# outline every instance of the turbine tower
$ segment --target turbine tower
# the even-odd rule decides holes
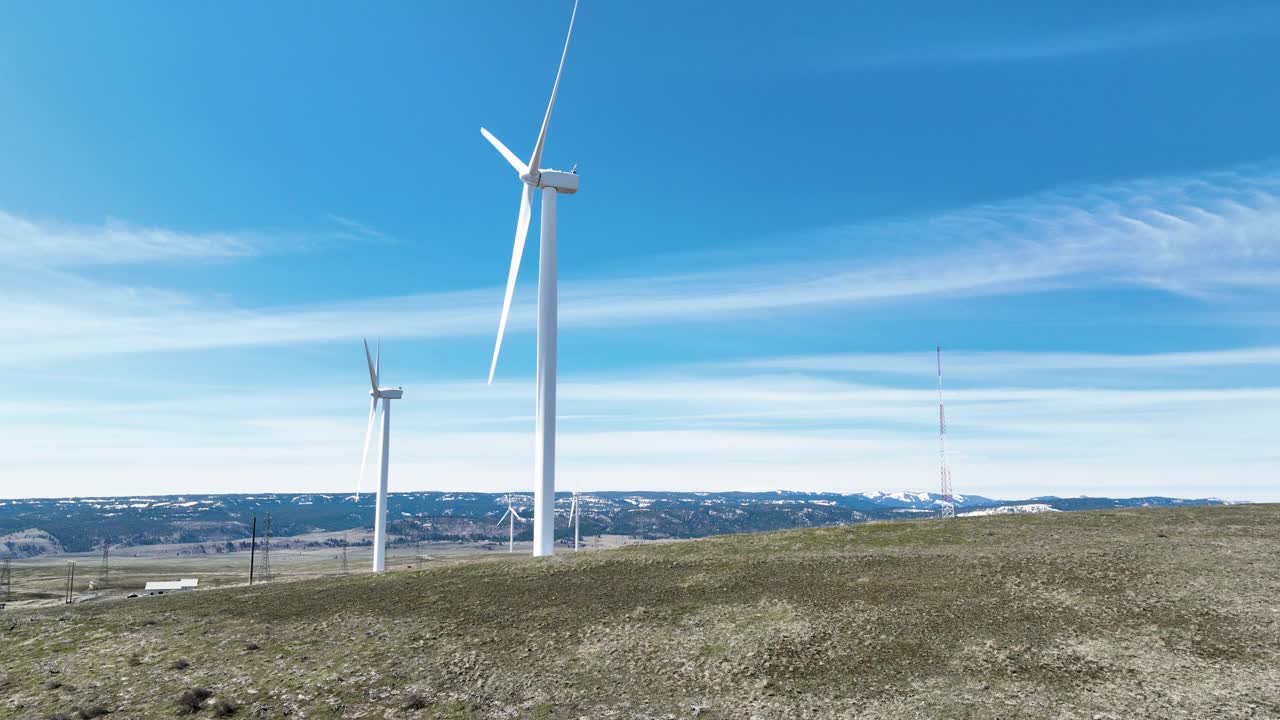
[[[371,356],[366,339],[364,346],[371,385],[370,394],[372,398],[356,495],[357,502],[362,482],[378,403],[382,400],[382,407],[380,439],[380,482],[376,497],[375,520],[375,533],[373,553],[373,572],[382,572],[385,568],[386,529],[390,428],[390,400],[403,398],[403,389],[399,387],[393,388],[379,386],[380,368],[380,345],[376,360]]]
[[[940,346],[936,347],[937,357],[938,394],[939,414],[939,437],[941,496],[941,518],[949,518],[954,516],[954,498],[952,488],[952,480],[947,458],[945,413],[942,392],[942,376],[940,354]]]
[[[488,382],[493,381],[529,225],[534,189],[542,190],[539,266],[535,419],[535,471],[533,556],[554,554],[555,431],[556,409],[557,303],[556,194],[576,194],[580,181],[575,171],[567,172],[542,168],[542,156],[548,127],[566,57],[577,9],[576,0],[551,95],[531,158],[526,164],[482,126],[481,133],[502,155],[515,170],[522,184],[514,247]]]
[[[580,541],[580,510],[578,500],[578,494],[575,490],[572,494],[570,507],[569,522],[573,529],[573,547],[575,552],[579,551]]]

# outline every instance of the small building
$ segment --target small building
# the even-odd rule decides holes
[[[144,591],[146,595],[158,595],[173,592],[177,592],[190,591],[196,589],[198,585],[198,579],[192,578],[173,581],[148,581],[145,586]]]

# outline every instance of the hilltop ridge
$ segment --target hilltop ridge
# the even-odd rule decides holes
[[[0,718],[42,717],[95,703],[126,717],[170,717],[183,690],[198,686],[240,707],[246,717],[561,718],[1025,718],[1214,718],[1280,716],[1280,623],[1272,605],[1280,584],[1280,505],[1241,505],[997,516],[868,524],[722,537],[547,558],[491,559],[420,571],[290,582],[10,614],[0,653],[8,700],[0,702]]]

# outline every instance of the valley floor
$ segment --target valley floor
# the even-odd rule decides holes
[[[983,517],[871,524],[718,538],[561,556],[457,562],[406,571],[207,590],[181,595],[13,611],[0,614],[0,718],[45,718],[100,707],[116,718],[172,717],[185,707],[202,716],[321,718],[1126,718],[1277,718],[1280,707],[1280,505],[1248,505]]]

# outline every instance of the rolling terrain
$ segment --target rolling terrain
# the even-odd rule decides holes
[[[111,710],[113,717],[218,716],[336,718],[1056,718],[1280,718],[1280,505],[1238,505],[1002,515],[853,525],[711,538],[545,558],[493,558],[411,571],[266,584],[39,610],[6,611],[0,618],[0,718],[43,718]]]
[[[374,495],[327,494],[262,494],[99,497],[0,500],[0,556],[27,557],[48,553],[93,551],[106,537],[114,547],[178,544],[206,546],[196,552],[218,553],[248,550],[252,518],[272,517],[274,536],[281,537],[360,530],[373,527]],[[682,538],[928,516],[939,511],[941,495],[923,492],[873,492],[848,494],[797,492],[636,492],[588,492],[581,495],[583,535],[617,535],[648,539]],[[506,530],[495,526],[506,505],[506,495],[488,493],[408,492],[389,495],[389,532],[393,542],[449,541],[466,543],[506,539]],[[957,513],[1012,507],[1055,510],[1081,510],[1129,507],[1222,504],[1220,500],[1153,497],[1119,499],[1045,497],[1019,501],[957,495]],[[557,495],[558,537],[567,536],[568,493]],[[512,500],[525,516],[531,515],[531,496],[515,494]],[[531,539],[531,525],[517,527],[517,538]]]

